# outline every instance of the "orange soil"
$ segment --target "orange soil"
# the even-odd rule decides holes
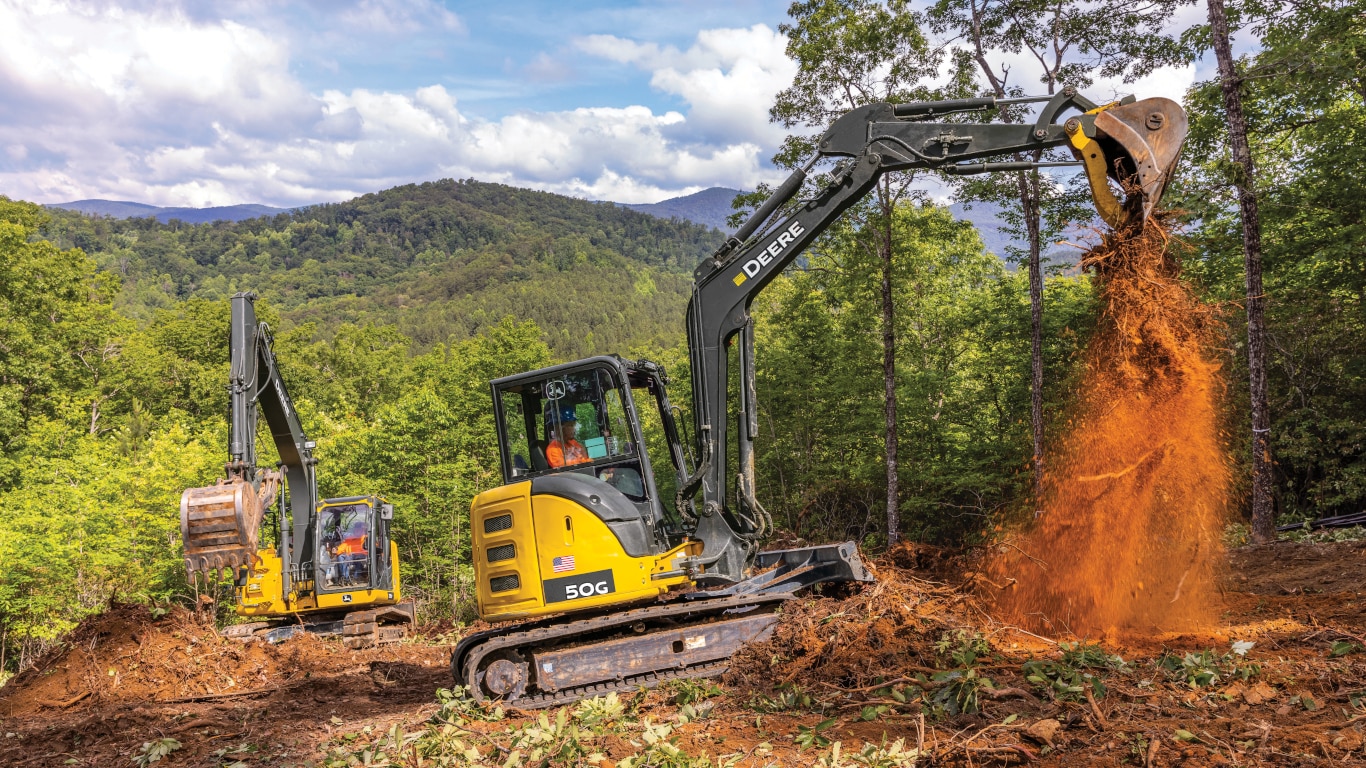
[[[962,560],[922,547],[904,547],[875,563],[879,582],[847,597],[805,597],[789,607],[771,642],[743,651],[726,677],[712,716],[677,729],[679,745],[696,754],[749,753],[742,766],[807,766],[817,754],[794,744],[797,729],[836,719],[825,735],[850,747],[904,737],[934,753],[933,765],[1019,765],[1027,758],[1040,766],[1143,765],[1130,752],[1139,738],[1161,745],[1151,765],[1278,765],[1366,763],[1354,697],[1366,690],[1366,653],[1330,657],[1331,642],[1366,635],[1366,542],[1341,544],[1279,544],[1231,552],[1222,582],[1226,606],[1215,627],[1202,632],[1106,641],[1106,651],[1123,655],[1134,669],[1107,679],[1108,693],[1097,700],[1104,724],[1087,702],[1053,700],[1022,678],[1024,660],[1056,657],[1055,645],[1020,631],[983,607],[961,582]],[[169,735],[185,745],[161,765],[221,767],[220,749],[249,745],[253,751],[232,754],[250,766],[317,765],[331,746],[364,744],[364,727],[381,734],[394,725],[416,732],[435,709],[434,690],[451,685],[447,663],[453,637],[434,637],[377,650],[349,651],[333,640],[303,637],[272,648],[221,641],[187,612],[154,619],[143,607],[119,606],[85,623],[60,650],[0,690],[0,766],[126,765],[144,741]],[[985,635],[993,652],[979,664],[1001,695],[983,698],[982,712],[921,721],[916,705],[902,706],[870,722],[859,718],[876,682],[954,667],[935,646],[945,633],[960,629]],[[1263,667],[1253,684],[1227,680],[1198,691],[1163,677],[1151,664],[1163,652],[1226,651],[1230,639],[1256,641],[1247,658]],[[750,702],[787,681],[810,693],[812,705],[773,713],[757,713]],[[667,721],[677,713],[662,691],[646,696],[640,714]],[[1033,722],[1056,718],[1062,725],[1050,749],[1025,734]],[[1265,681],[1273,694],[1253,705],[1242,692]],[[474,727],[492,733],[521,722],[516,716]],[[620,759],[633,748],[608,740],[607,755]],[[1177,742],[1172,736],[1179,729],[1200,735],[1202,742]],[[190,699],[246,691],[248,696]]]
[[[1219,613],[1215,567],[1221,555],[1220,536],[1231,488],[1231,476],[1220,432],[1218,401],[1223,388],[1218,365],[1211,361],[1206,343],[1215,318],[1179,278],[1179,268],[1161,223],[1150,219],[1145,228],[1131,227],[1104,235],[1102,243],[1083,257],[1081,266],[1095,273],[1103,309],[1100,324],[1088,348],[1077,407],[1060,442],[1048,456],[1040,518],[1031,529],[1003,547],[1003,556],[991,567],[992,582],[1011,586],[998,594],[997,606],[1027,629],[1055,636],[1092,636],[1199,629],[1212,626]]]

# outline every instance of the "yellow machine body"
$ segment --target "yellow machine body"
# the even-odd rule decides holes
[[[638,557],[629,556],[615,534],[597,515],[574,501],[557,496],[532,493],[530,480],[497,487],[478,495],[472,502],[473,557],[477,588],[477,604],[480,617],[488,621],[519,619],[648,600],[691,581],[679,572],[678,561],[701,553],[701,542],[687,541],[661,554]]]
[[[237,615],[261,619],[282,617],[319,611],[334,611],[340,609],[359,609],[378,606],[394,605],[402,601],[397,544],[391,541],[389,545],[389,557],[393,564],[391,585],[383,589],[361,589],[337,592],[316,593],[313,581],[296,581],[288,595],[284,593],[281,559],[273,549],[263,549],[256,552],[255,566],[244,584],[237,588]]]

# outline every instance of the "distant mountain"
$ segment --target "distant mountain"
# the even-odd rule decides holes
[[[735,212],[731,205],[733,198],[741,192],[733,189],[714,187],[690,195],[674,198],[651,204],[621,204],[624,208],[666,219],[675,218],[716,228],[725,232],[731,232],[735,229],[728,226],[725,219]]]
[[[719,187],[713,187],[691,195],[668,199],[654,204],[619,204],[623,207],[665,219],[673,218],[713,227],[731,233],[735,229],[726,225],[726,218],[734,212],[730,203],[741,191]],[[1008,246],[1013,245],[1027,251],[1027,243],[1016,240],[1003,229],[999,206],[993,203],[975,202],[970,204],[954,203],[949,208],[954,218],[971,222],[977,229],[987,249],[1005,260],[1009,255]],[[1054,263],[1075,264],[1080,252],[1075,248],[1050,245],[1044,248],[1046,257]],[[1085,237],[1085,228],[1077,228],[1076,233],[1070,232],[1066,239],[1077,242]]]
[[[693,267],[722,243],[723,233],[683,219],[663,219],[617,206],[497,184],[447,180],[396,187],[341,203],[310,206],[277,217],[211,225],[167,225],[137,207],[135,217],[92,216],[69,210],[53,210],[44,234],[61,248],[79,246],[103,269],[116,273],[121,288],[114,305],[126,316],[142,322],[154,322],[159,310],[188,299],[222,300],[239,291],[255,291],[276,314],[281,331],[308,326],[325,339],[343,325],[395,325],[421,350],[472,336],[510,317],[537,321],[556,358],[575,359],[605,352],[669,348],[680,342]]]
[[[120,219],[153,217],[164,224],[174,219],[194,224],[222,221],[234,222],[286,213],[294,209],[279,208],[257,204],[248,204],[202,208],[175,207],[169,208],[128,201],[115,201],[99,199],[90,199],[49,205],[47,207],[74,211],[89,215]]]
[[[1021,252],[1027,253],[1028,245],[1025,239],[1016,239],[1003,229],[1004,223],[1001,218],[1001,207],[995,203],[983,202],[972,202],[970,211],[965,203],[955,203],[950,206],[951,213],[958,219],[973,222],[988,250],[1007,260],[1010,256],[1009,246],[1013,246]],[[1083,251],[1099,240],[1094,228],[1097,222],[1090,221],[1069,226],[1056,241],[1043,243],[1043,259],[1051,266],[1063,266],[1067,273],[1074,273]],[[1009,264],[1013,270],[1015,262],[1011,261]]]

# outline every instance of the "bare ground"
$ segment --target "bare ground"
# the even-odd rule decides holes
[[[962,565],[933,550],[903,549],[878,563],[879,583],[855,594],[808,598],[790,610],[772,641],[744,651],[727,674],[711,715],[675,729],[678,746],[693,754],[740,755],[740,765],[812,765],[826,740],[842,742],[846,750],[901,739],[922,752],[928,765],[1164,766],[1365,764],[1366,683],[1365,542],[1315,544],[1286,543],[1237,549],[1228,556],[1221,625],[1203,634],[1100,637],[1103,652],[1124,657],[1123,668],[1086,668],[1104,682],[1101,695],[1051,691],[1026,678],[1026,662],[1059,660],[1059,646],[998,621],[964,585]],[[378,650],[350,651],[333,641],[307,637],[272,646],[225,641],[187,611],[154,618],[144,606],[117,606],[81,626],[60,649],[0,690],[0,766],[130,765],[144,742],[169,736],[183,745],[159,766],[313,765],[394,726],[417,731],[436,709],[434,691],[451,683],[447,666],[453,635],[435,635]],[[663,691],[639,701],[639,716],[668,721],[679,711]],[[609,765],[637,749],[621,738],[607,738],[600,746]],[[488,734],[491,756],[498,733],[524,720],[516,711],[508,720],[471,726]],[[963,690],[976,691],[976,712],[952,712]],[[986,645],[965,665],[960,651],[978,635]],[[831,719],[809,748],[793,739]],[[1232,641],[1254,642],[1245,657],[1230,653]],[[961,685],[966,671],[987,684]],[[1212,652],[1192,664],[1185,654]]]

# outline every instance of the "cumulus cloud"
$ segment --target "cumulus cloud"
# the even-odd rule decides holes
[[[157,204],[198,206],[253,202],[289,205],[343,199],[396,184],[448,176],[486,179],[598,199],[643,203],[716,185],[749,187],[774,175],[765,162],[780,137],[766,121],[771,97],[792,78],[781,36],[764,27],[702,31],[689,49],[681,50],[617,39],[585,39],[576,50],[582,55],[599,56],[648,72],[654,87],[678,99],[679,109],[660,112],[641,106],[516,113],[489,121],[462,113],[456,95],[440,83],[401,92],[361,88],[308,91],[292,73],[288,39],[243,20],[240,3],[236,22],[159,3],[120,7],[74,0],[0,0],[0,95],[10,107],[0,121],[0,194],[46,202],[92,197],[124,198]],[[461,20],[436,3],[360,0],[339,12],[342,22],[397,36],[416,23],[464,31]],[[550,56],[532,57],[526,68],[551,70],[556,62]]]
[[[745,29],[716,29],[699,31],[695,44],[685,50],[606,35],[587,36],[578,41],[579,49],[605,59],[631,65],[652,73],[651,85],[689,104],[688,129],[703,141],[715,141],[722,137],[735,137],[766,146],[775,146],[783,139],[783,130],[770,122],[768,112],[778,92],[789,85],[796,73],[796,64],[785,55],[786,38],[761,23]]]

